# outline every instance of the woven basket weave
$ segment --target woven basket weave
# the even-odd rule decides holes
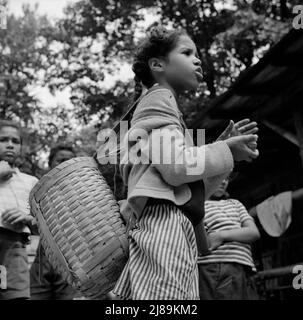
[[[71,159],[62,163],[42,177],[30,194],[30,201],[31,209],[37,219],[38,227],[42,245],[49,260],[57,272],[61,273],[65,280],[83,293],[87,298],[101,298],[112,289],[126,263],[128,256],[128,243],[125,226],[120,213],[118,204],[106,182],[98,169],[98,165],[93,158],[85,157]]]

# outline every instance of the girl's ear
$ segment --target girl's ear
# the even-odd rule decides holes
[[[163,59],[159,58],[151,58],[150,60],[149,58],[148,64],[151,71],[156,72],[163,72],[165,67],[165,63]]]

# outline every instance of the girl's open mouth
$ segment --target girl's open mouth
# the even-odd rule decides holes
[[[201,72],[198,70],[196,70],[195,73],[198,80],[203,80],[203,76]]]

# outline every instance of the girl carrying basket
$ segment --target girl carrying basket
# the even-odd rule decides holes
[[[123,179],[128,188],[127,203],[126,208],[133,211],[137,222],[129,234],[129,259],[112,293],[123,299],[152,300],[174,300],[199,299],[198,267],[197,262],[197,244],[194,229],[201,221],[204,215],[183,211],[182,206],[190,202],[192,195],[191,183],[203,181],[206,198],[212,193],[233,168],[234,162],[243,160],[250,161],[258,156],[258,151],[249,149],[249,145],[256,142],[257,136],[252,134],[239,136],[194,148],[191,138],[184,134],[181,113],[178,108],[178,95],[185,90],[196,90],[202,77],[201,63],[197,55],[197,49],[190,37],[182,30],[169,31],[156,26],[138,47],[134,60],[133,69],[135,75],[137,98],[141,95],[144,86],[148,89],[137,104],[127,136],[121,145],[123,150],[132,150],[141,138],[139,155],[149,161],[131,161],[130,151],[122,155],[120,167]],[[168,133],[172,138],[164,139]]]

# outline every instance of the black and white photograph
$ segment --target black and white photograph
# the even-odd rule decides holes
[[[100,317],[134,318],[176,316],[201,316],[204,302],[209,300],[290,301],[303,299],[303,0],[0,0],[0,300],[66,300],[78,305],[90,301],[101,303]]]

